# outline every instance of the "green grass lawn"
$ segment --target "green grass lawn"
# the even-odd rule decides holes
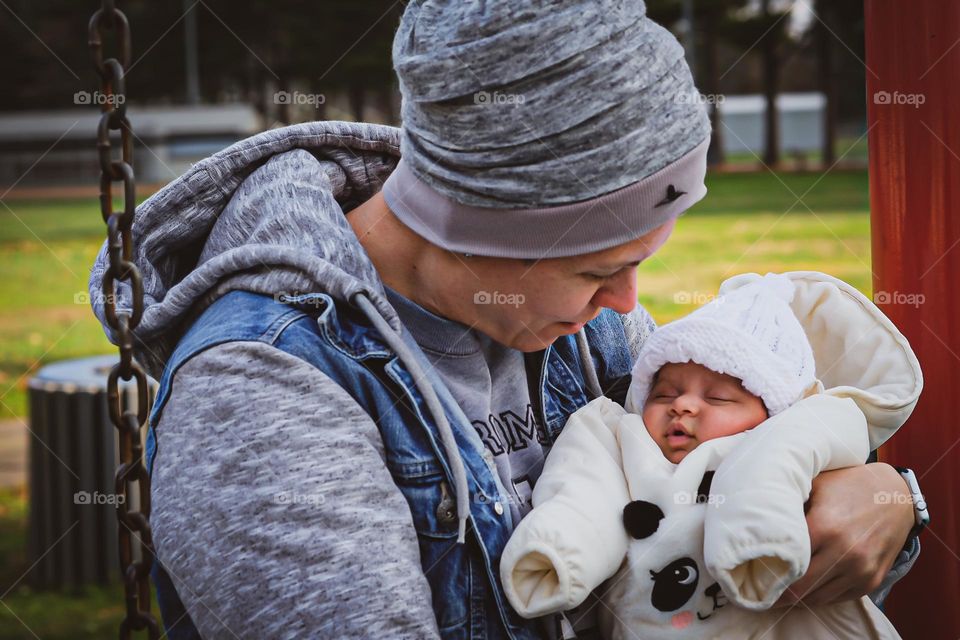
[[[26,387],[30,374],[44,364],[60,360],[110,352],[111,348],[90,311],[87,292],[87,281],[91,264],[102,241],[105,229],[96,200],[84,201],[50,202],[39,201],[6,203],[0,210],[0,419],[26,415]]]
[[[847,281],[869,296],[871,291],[868,183],[866,172],[832,172],[821,180],[817,175],[728,174],[709,177],[707,197],[679,220],[671,238],[657,253],[639,267],[639,299],[661,323],[688,313],[715,294],[723,280],[738,273],[801,270],[823,271]]]
[[[836,275],[869,294],[871,284],[867,173],[834,171],[821,180],[817,174],[775,175],[768,173],[711,175],[708,180],[709,194],[705,200],[681,218],[671,240],[639,269],[640,300],[661,324],[688,312],[714,294],[722,280],[737,273],[815,269]],[[26,383],[32,371],[47,363],[69,358],[114,352],[89,309],[86,292],[89,268],[102,241],[104,228],[95,200],[62,202],[10,202],[0,209],[0,418],[26,415]],[[123,611],[120,585],[92,588],[73,593],[35,593],[22,582],[5,595],[1,595],[30,568],[26,555],[26,494],[22,491],[0,491],[0,639],[33,637],[48,638],[112,638]]]

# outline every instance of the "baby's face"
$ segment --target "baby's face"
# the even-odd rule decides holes
[[[671,462],[678,463],[691,451],[704,441],[742,432],[755,426],[767,419],[767,412],[761,400],[744,389],[739,379],[712,371],[696,363],[689,362],[681,364],[667,364],[660,368],[643,410],[642,416],[648,432]]]

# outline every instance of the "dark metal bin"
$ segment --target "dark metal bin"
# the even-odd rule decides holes
[[[29,382],[30,427],[29,470],[30,503],[28,548],[31,566],[30,583],[37,588],[69,587],[113,581],[119,577],[116,506],[114,475],[118,457],[118,437],[109,419],[106,395],[106,378],[118,356],[110,355],[55,363],[42,368]],[[123,407],[136,408],[136,388],[132,381],[122,386]],[[149,400],[152,406],[156,385],[152,379]]]

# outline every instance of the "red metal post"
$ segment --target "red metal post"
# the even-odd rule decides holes
[[[915,468],[933,517],[930,529],[921,538],[923,550],[916,566],[894,590],[885,609],[905,639],[960,638],[960,433],[960,223],[960,2],[949,0],[865,0],[867,85],[872,243],[875,299],[910,341],[921,363],[925,380],[924,392],[910,421],[881,451],[882,460]]]

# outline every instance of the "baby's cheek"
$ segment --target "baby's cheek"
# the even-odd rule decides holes
[[[659,422],[662,412],[656,404],[648,402],[644,407],[641,415],[645,425],[649,433],[653,434],[651,427]]]

